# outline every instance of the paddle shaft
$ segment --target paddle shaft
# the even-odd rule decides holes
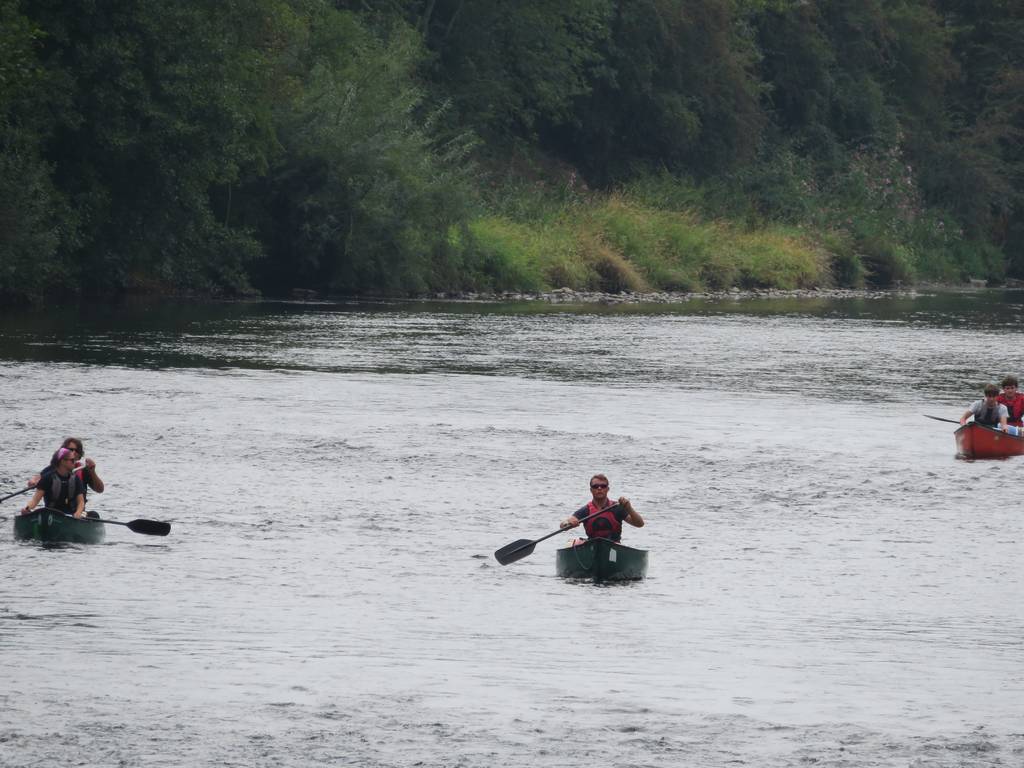
[[[939,421],[957,424],[961,423],[957,420],[950,419],[924,414],[925,417],[928,418]]]
[[[959,421],[938,417],[925,414],[926,417],[936,420],[960,425]],[[970,423],[975,423],[979,426],[999,431],[1003,431],[998,425],[986,424],[982,424],[975,421]],[[1015,432],[1010,434],[1016,434]]]
[[[0,502],[2,502],[13,497],[35,490],[35,487],[30,486],[23,489],[7,495],[0,498]]]
[[[587,520],[609,511],[616,509],[621,505],[616,503],[594,513],[589,514],[579,519],[577,525],[581,524]],[[569,529],[571,527],[561,528],[557,531],[553,532],[535,541],[534,544],[535,544]]]
[[[517,541],[503,547],[495,552],[495,557],[503,566],[530,554],[537,544],[568,529],[569,528],[561,528],[535,540],[521,543]],[[606,508],[578,519],[578,524],[621,506],[615,503]],[[511,557],[521,552],[524,554],[515,557]]]

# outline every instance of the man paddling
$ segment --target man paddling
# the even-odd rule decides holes
[[[961,425],[966,424],[968,419],[973,415],[975,423],[991,427],[997,427],[1006,432],[1008,417],[1008,410],[1006,406],[998,402],[998,398],[1000,391],[996,385],[990,383],[984,387],[984,399],[973,402],[963,414],[960,420]]]
[[[594,515],[583,522],[588,538],[606,538],[616,541],[621,541],[622,522],[626,522],[636,527],[644,527],[644,520],[633,507],[629,499],[622,495],[615,503],[608,498],[609,486],[608,478],[603,474],[596,474],[590,478],[590,486],[592,501],[578,510],[560,524],[562,530],[580,525],[580,520],[588,515]]]

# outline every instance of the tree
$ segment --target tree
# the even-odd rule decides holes
[[[37,61],[34,49],[43,35],[42,31],[19,11],[14,0],[0,0],[0,299],[11,302],[38,301],[45,291],[60,289],[70,284],[69,265],[60,255],[60,245],[73,242],[74,222],[61,197],[50,181],[51,168],[41,157],[41,142],[46,135],[52,82]]]
[[[232,228],[225,212],[214,212],[210,192],[236,182],[242,173],[259,173],[276,146],[269,120],[281,56],[288,46],[289,9],[273,0],[200,1],[167,4],[153,0],[128,0],[116,4],[68,3],[39,0],[30,5],[30,18],[43,32],[38,49],[39,64],[63,84],[67,99],[55,112],[43,146],[43,157],[53,168],[53,180],[81,220],[81,243],[75,254],[82,270],[79,286],[86,291],[114,290],[152,281],[168,286],[233,289],[245,288],[245,262],[259,253],[257,244],[243,232]]]
[[[560,125],[550,124],[546,133],[554,144],[585,170],[592,181],[604,184],[627,178],[636,171],[660,167],[704,177],[727,169],[752,157],[765,122],[759,103],[759,87],[752,73],[757,52],[739,19],[733,15],[728,4],[707,0],[618,0],[608,41],[602,49],[603,66],[595,70],[591,92],[576,99],[576,120]]]
[[[259,282],[270,291],[297,285],[322,291],[357,293],[369,291],[419,291],[458,283],[458,254],[453,250],[449,234],[465,220],[467,203],[466,160],[472,139],[467,133],[447,134],[441,130],[441,106],[430,107],[413,77],[423,57],[420,37],[413,28],[398,22],[381,38],[348,12],[324,13],[311,33],[312,50],[317,50],[301,95],[281,122],[280,133],[285,151],[265,184],[254,194],[268,203],[262,232],[272,254]]]

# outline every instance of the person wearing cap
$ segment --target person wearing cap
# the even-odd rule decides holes
[[[973,417],[975,423],[991,427],[996,427],[1007,432],[1008,411],[1006,406],[998,402],[998,397],[1000,392],[999,387],[991,383],[986,385],[983,391],[984,399],[973,402],[963,414],[960,419],[960,424],[966,424],[969,418]]]
[[[590,480],[590,488],[592,499],[588,504],[560,523],[560,528],[565,529],[577,526],[583,518],[590,517],[582,522],[588,538],[606,538],[616,541],[621,541],[622,523],[626,522],[636,527],[643,527],[645,523],[640,515],[633,507],[629,499],[623,495],[616,503],[609,499],[609,480],[604,474],[594,474]]]
[[[90,488],[97,493],[103,493],[105,486],[102,480],[97,473],[95,461],[90,458],[84,458],[84,464],[76,469],[76,473],[83,482],[83,494],[86,498]],[[74,437],[66,437],[62,443],[61,447],[73,451],[76,455],[76,460],[82,461],[84,456],[84,444],[80,438]],[[29,487],[35,487],[54,470],[51,466],[47,466],[27,482]]]
[[[28,514],[33,511],[40,501],[44,502],[45,507],[82,518],[85,514],[84,483],[74,470],[76,459],[75,452],[67,448],[61,448],[54,453],[50,463],[52,470],[37,486],[32,498],[23,510],[23,514]]]

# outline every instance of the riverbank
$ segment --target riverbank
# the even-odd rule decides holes
[[[911,286],[886,289],[854,288],[816,288],[787,290],[771,288],[759,289],[745,289],[733,288],[717,291],[683,291],[613,292],[577,290],[565,287],[547,291],[505,291],[501,292],[471,291],[438,292],[417,296],[389,296],[341,295],[323,296],[314,291],[294,290],[289,297],[290,301],[306,303],[322,303],[334,301],[354,302],[404,302],[485,303],[532,302],[558,304],[682,304],[698,301],[713,301],[792,300],[796,299],[819,300],[880,300],[896,298],[912,299],[939,294],[974,294],[990,291],[1024,289],[1024,282],[1013,280],[999,286],[986,286],[976,281],[972,284],[958,284],[924,283]]]
[[[613,293],[598,291],[579,291],[568,288],[561,288],[550,291],[532,293],[525,292],[480,293],[476,292],[436,293],[428,298],[440,301],[491,302],[545,302],[557,304],[579,304],[583,303],[612,304],[674,304],[695,301],[737,301],[761,299],[854,299],[915,298],[932,291],[915,288],[883,290],[859,289],[798,289],[794,290],[766,289],[745,290],[736,288],[720,291],[686,292],[629,292]]]

